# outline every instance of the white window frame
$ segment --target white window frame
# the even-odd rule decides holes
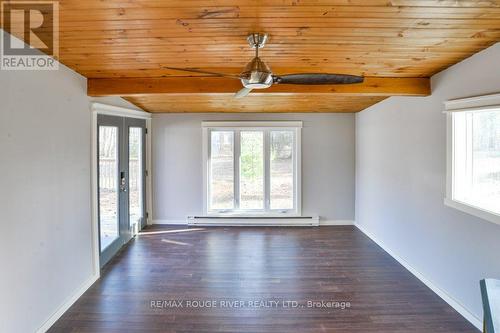
[[[301,137],[302,121],[206,121],[202,123],[202,131],[203,171],[203,211],[205,216],[218,217],[236,216],[245,217],[300,217],[302,212],[301,179]],[[237,132],[244,131],[264,131],[264,194],[264,210],[229,210],[209,211],[209,201],[210,197],[209,193],[210,155],[210,149],[209,144],[210,132],[214,130],[229,130]],[[294,131],[294,136],[295,140],[293,153],[294,169],[294,208],[289,210],[270,210],[269,195],[267,190],[269,179],[269,164],[266,158],[268,155],[268,133],[273,130],[285,130]],[[239,184],[238,177],[234,177],[235,189],[235,200],[239,200],[238,195]],[[238,136],[234,136],[234,145],[235,155],[240,150]],[[239,173],[239,166],[235,163],[235,175]]]
[[[443,203],[448,206],[493,223],[500,224],[500,214],[490,211],[463,201],[457,200],[454,196],[455,160],[454,133],[454,119],[453,115],[458,112],[475,112],[500,110],[500,94],[494,94],[490,95],[480,96],[461,99],[450,100],[445,102],[446,125],[447,133],[446,147],[447,153],[446,188],[446,195]]]

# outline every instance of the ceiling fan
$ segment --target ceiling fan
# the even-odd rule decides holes
[[[254,89],[263,89],[268,88],[274,84],[288,84],[311,85],[340,84],[348,84],[363,83],[364,77],[360,76],[341,74],[317,73],[292,74],[280,75],[274,75],[271,70],[259,57],[259,48],[264,47],[268,38],[268,34],[253,33],[248,36],[247,40],[250,46],[255,49],[255,56],[245,67],[244,71],[238,75],[226,74],[189,68],[163,67],[167,69],[206,74],[223,77],[227,77],[241,80],[241,82],[244,88],[239,91],[235,94],[235,98],[240,98],[248,95]]]

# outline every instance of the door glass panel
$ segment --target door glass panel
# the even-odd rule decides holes
[[[130,226],[136,223],[140,226],[143,215],[143,164],[142,149],[143,129],[136,127],[130,127],[129,132],[129,222]]]
[[[264,156],[263,146],[264,136],[262,131],[242,131],[240,134],[240,143],[241,147],[240,154],[240,209],[264,209],[264,163],[263,154]]]
[[[234,136],[232,131],[211,131],[210,152],[210,181],[209,185],[210,191],[210,209],[214,210],[234,209],[234,165],[233,161],[234,151]]]
[[[294,207],[293,193],[294,193],[293,161],[294,131],[270,131],[270,208],[283,210],[288,209],[293,209]]]
[[[111,126],[99,126],[99,215],[101,252],[116,239],[119,237],[118,201],[119,199],[118,191],[119,181],[118,158],[118,128]]]

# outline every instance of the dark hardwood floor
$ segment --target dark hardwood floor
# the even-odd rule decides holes
[[[311,228],[224,228],[220,227],[196,228],[186,232],[184,227],[166,227],[154,226],[148,228],[116,256],[105,268],[100,279],[68,310],[49,332],[307,332],[478,332],[474,327],[355,227],[346,226]],[[207,302],[214,307],[197,307],[196,301]],[[324,303],[312,308],[310,301],[331,303]]]

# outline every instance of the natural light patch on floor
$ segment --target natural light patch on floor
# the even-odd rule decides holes
[[[146,232],[142,232],[138,235],[141,236],[150,235],[161,234],[180,233],[185,232],[202,231],[206,229],[204,228],[189,228],[191,229],[187,229],[169,230],[164,231]]]
[[[175,241],[167,239],[162,239],[161,241],[165,243],[177,245],[188,246],[192,246],[192,244],[185,243],[183,242]]]

